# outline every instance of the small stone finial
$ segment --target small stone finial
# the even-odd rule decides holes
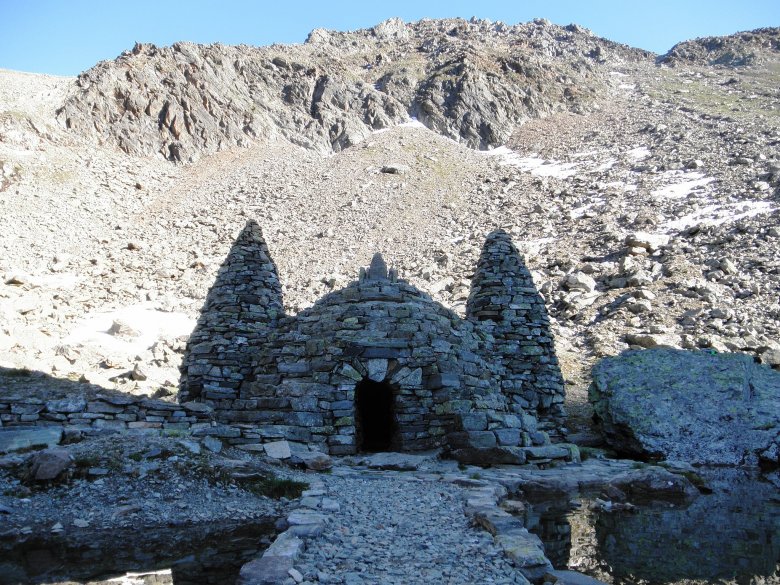
[[[376,253],[373,257],[367,273],[367,280],[388,280],[388,268],[386,263],[380,253]]]

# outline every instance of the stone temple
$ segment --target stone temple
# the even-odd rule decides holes
[[[546,307],[509,235],[499,229],[488,236],[476,268],[464,319],[390,272],[379,253],[353,284],[327,295],[297,315],[285,315],[277,272],[259,226],[251,220],[240,234],[219,271],[189,341],[183,363],[179,398],[181,402],[200,401],[212,408],[215,421],[232,431],[225,435],[234,443],[261,443],[287,439],[336,456],[364,451],[419,451],[442,447],[463,461],[521,463],[536,456],[565,457],[558,446],[549,443],[562,437],[564,386],[554,350]]]

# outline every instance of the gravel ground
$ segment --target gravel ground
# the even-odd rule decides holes
[[[423,474],[388,472],[353,472],[345,469],[342,474],[322,477],[330,496],[340,503],[340,511],[332,513],[324,535],[313,541],[296,564],[306,579],[323,583],[344,583],[350,585],[377,583],[435,583],[458,584],[489,583],[506,584],[527,582],[508,561],[487,532],[473,526],[463,512],[462,489]]]

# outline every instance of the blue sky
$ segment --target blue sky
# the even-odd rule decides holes
[[[541,17],[563,25],[573,22],[589,28],[600,36],[659,53],[666,52],[675,42],[701,36],[721,35],[766,26],[780,26],[780,0],[675,0],[544,0],[498,0],[430,2],[401,0],[386,2],[367,0],[351,2],[277,0],[273,2],[242,0],[191,0],[184,2],[169,0],[132,0],[128,2],[104,0],[0,0],[0,68],[64,75],[74,75],[101,60],[115,57],[138,41],[166,45],[181,40],[209,43],[264,45],[274,43],[303,42],[311,29],[319,27],[344,30],[369,27],[389,17],[398,16],[407,21],[428,17],[481,17],[513,24]]]

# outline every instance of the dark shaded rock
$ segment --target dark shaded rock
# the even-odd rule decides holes
[[[66,450],[62,449],[48,449],[37,454],[32,458],[29,471],[26,477],[31,481],[50,481],[62,476],[73,464],[73,460]]]
[[[72,413],[83,412],[86,408],[87,404],[85,398],[78,396],[80,397],[68,397],[60,399],[47,401],[46,404],[46,410],[51,413]]]
[[[375,469],[406,471],[410,471],[417,470],[424,460],[423,456],[401,453],[386,452],[373,454],[369,456],[362,462],[370,468]]]
[[[456,449],[452,452],[452,457],[461,463],[466,464],[486,466],[496,464],[504,464],[521,465],[526,462],[526,454],[524,450],[518,447],[498,446],[489,448],[479,448],[471,447]]]
[[[604,359],[594,367],[590,396],[597,420],[608,443],[618,451],[635,457],[673,459],[698,464],[738,465],[777,464],[780,435],[780,373],[755,363],[750,356],[742,354],[719,354],[657,348],[643,351],[628,351],[617,357]]]
[[[555,571],[550,571],[544,575],[544,581],[558,585],[606,585],[604,582],[576,571],[566,570],[553,570]]]
[[[332,468],[333,462],[329,455],[324,453],[312,451],[301,451],[295,453],[294,456],[301,460],[306,468],[316,471],[323,471]]]

